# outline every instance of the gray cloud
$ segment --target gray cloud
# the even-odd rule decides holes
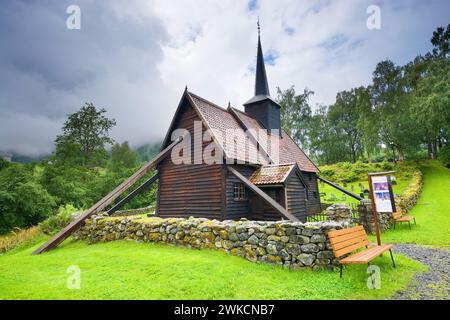
[[[73,1],[17,1],[4,3],[0,7],[0,149],[34,155],[51,151],[52,143],[68,113],[74,112],[86,102],[93,102],[98,106],[107,108],[109,116],[116,118],[118,124],[113,133],[118,140],[130,140],[134,144],[149,142],[163,136],[172,108],[164,109],[164,102],[172,102],[170,91],[161,86],[160,76],[156,66],[162,58],[161,44],[167,41],[167,35],[159,18],[141,1],[76,1],[81,9],[81,30],[69,30],[66,26],[66,9]],[[134,9],[129,11],[126,6]]]
[[[338,91],[369,83],[376,63],[385,58],[390,58],[400,65],[430,50],[429,38],[437,26],[449,23],[450,2],[446,0],[406,0],[392,1],[352,0],[343,1],[289,0],[261,0],[248,2],[239,0],[212,1],[208,0],[97,0],[49,0],[3,1],[0,7],[0,150],[8,150],[30,155],[38,155],[52,151],[53,142],[68,114],[78,110],[86,101],[108,110],[108,115],[118,121],[112,135],[119,141],[128,140],[133,146],[154,141],[164,136],[185,85],[191,90],[223,106],[229,101],[237,107],[252,96],[256,47],[256,17],[261,16],[263,47],[272,64],[266,65],[272,94],[276,92],[276,85],[284,89],[294,84],[299,91],[306,86],[315,91],[314,102],[332,104]],[[370,31],[366,28],[367,6],[375,3],[381,6],[382,30]],[[66,25],[66,9],[71,3],[81,6],[81,30],[67,30]]]

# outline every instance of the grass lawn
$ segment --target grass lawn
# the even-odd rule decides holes
[[[325,195],[320,196],[323,203],[343,203],[352,204],[350,203],[358,204],[359,202],[358,200],[345,194],[345,199],[342,199],[343,193],[331,186],[325,183],[319,183],[319,192]],[[348,183],[346,188],[344,188],[342,183],[339,183],[340,186],[349,191],[359,196],[361,191],[358,183],[360,183],[368,190],[368,180],[363,181],[359,181]],[[410,179],[405,178],[401,177],[396,180],[397,184],[393,186],[393,190],[394,194],[401,195],[410,183]],[[331,195],[334,195],[337,199],[333,200]],[[354,186],[354,190],[352,192],[351,188],[352,184]]]
[[[340,163],[332,165],[325,165],[320,167],[321,174],[319,174],[328,180],[338,184],[349,191],[358,195],[362,192],[359,186],[360,182],[368,190],[367,172],[373,172],[387,171],[394,170],[395,172],[396,184],[392,186],[395,194],[401,195],[410,183],[414,171],[418,170],[416,162],[399,162],[395,164],[390,163],[386,164],[381,163],[364,163],[358,162],[353,164],[349,163]],[[357,204],[358,200],[346,195],[344,200],[343,197],[342,192],[329,185],[324,183],[320,183],[319,190],[321,194],[321,201],[324,203],[340,203]],[[343,186],[343,180],[351,181],[353,182],[348,182],[346,187]],[[351,190],[351,186],[353,186],[353,191]]]
[[[438,161],[429,161],[422,164],[421,170],[424,174],[424,185],[422,193],[417,204],[408,214],[416,217],[417,222],[417,226],[412,225],[412,230],[409,230],[408,223],[398,224],[395,230],[392,229],[386,232],[382,233],[382,241],[386,243],[414,243],[444,247],[450,246],[450,169],[445,168]]]
[[[344,279],[339,279],[339,272],[302,270],[292,271],[276,266],[251,263],[241,258],[216,251],[191,249],[178,247],[121,241],[88,245],[83,242],[68,241],[58,249],[36,256],[30,256],[36,246],[14,250],[0,256],[0,299],[384,299],[388,298],[396,291],[406,286],[415,272],[424,271],[425,266],[400,256],[395,256],[397,269],[392,268],[388,254],[374,261],[381,269],[381,290],[369,290],[366,285],[367,277],[366,266],[352,266],[344,270]],[[77,265],[81,270],[81,290],[71,290],[66,288],[67,268],[72,265]]]

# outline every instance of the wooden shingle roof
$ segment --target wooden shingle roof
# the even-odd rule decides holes
[[[318,173],[320,171],[285,131],[281,129],[281,138],[276,134],[253,135],[251,132],[260,132],[265,129],[257,120],[244,112],[234,108],[225,109],[186,90],[183,97],[188,99],[192,106],[200,116],[206,127],[211,130],[213,138],[222,150],[226,158],[241,161],[250,164],[262,165],[277,164],[289,164],[296,163],[301,171],[312,172]],[[169,143],[170,132],[175,129],[173,120],[162,147]],[[228,129],[235,129],[237,136],[229,138],[226,133]],[[180,103],[179,108],[183,105]]]
[[[284,183],[287,178],[291,172],[295,168],[295,164],[285,164],[281,165],[276,165],[262,166],[255,171],[249,179],[253,184],[258,185],[264,185],[277,184]]]

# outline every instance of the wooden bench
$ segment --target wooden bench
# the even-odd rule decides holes
[[[393,213],[394,225],[394,230],[396,226],[396,223],[399,223],[408,222],[409,226],[410,231],[411,229],[411,222],[413,219],[414,223],[415,224],[416,224],[416,220],[414,216],[406,216],[402,211],[398,211]]]
[[[335,257],[340,259],[340,276],[342,279],[342,269],[344,264],[366,264],[370,265],[371,261],[385,252],[389,250],[394,268],[396,267],[391,249],[393,248],[393,244],[377,245],[370,242],[362,225],[350,228],[328,232],[328,237],[330,241]],[[360,251],[356,250],[364,249]]]

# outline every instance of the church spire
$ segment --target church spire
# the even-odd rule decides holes
[[[260,122],[265,129],[269,130],[274,129],[276,134],[280,134],[281,123],[280,114],[280,110],[281,108],[277,102],[270,97],[269,89],[265,67],[262,48],[260,38],[260,30],[259,17],[258,20],[258,38],[257,61],[256,67],[255,90],[255,96],[245,103],[244,102],[245,112]]]
[[[257,61],[256,68],[255,91],[255,96],[262,95],[266,96],[270,96],[269,88],[266,73],[264,60],[261,43],[260,38],[260,28],[259,17],[258,19],[257,25],[258,29],[258,38]]]

